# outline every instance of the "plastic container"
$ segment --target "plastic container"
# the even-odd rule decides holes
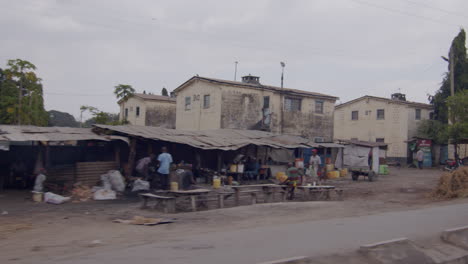
[[[282,183],[283,182],[287,179],[287,175],[283,172],[277,172],[276,175],[276,179]]]
[[[219,189],[221,185],[221,179],[217,178],[215,179],[213,179],[213,188],[215,189]]]
[[[390,172],[389,171],[388,165],[380,165],[379,168],[379,174],[386,175]]]
[[[342,169],[340,171],[340,177],[346,177],[348,173],[348,169],[346,168]]]
[[[32,198],[34,202],[42,202],[43,200],[43,192],[40,192],[32,191],[33,195]]]
[[[238,164],[237,167],[237,172],[239,173],[243,173],[244,171],[244,164]]]
[[[334,164],[326,164],[326,171],[329,172],[334,170]]]
[[[178,191],[179,187],[178,189],[178,182],[172,182],[171,181],[170,186],[171,191]]]
[[[327,172],[327,178],[332,179],[334,179],[339,178],[340,174],[339,171],[331,171]]]
[[[235,173],[237,172],[237,165],[236,164],[232,164],[230,167],[230,172]]]
[[[304,159],[302,158],[298,158],[296,159],[295,160],[295,167],[298,168],[304,168]]]

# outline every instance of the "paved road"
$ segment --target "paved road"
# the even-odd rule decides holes
[[[358,245],[401,237],[407,237],[411,239],[419,239],[435,235],[444,229],[468,225],[468,203],[415,210],[392,212],[360,217],[343,218],[255,228],[195,235],[179,241],[163,241],[156,243],[128,248],[123,250],[107,251],[92,255],[71,259],[62,259],[56,262],[79,264],[109,263],[118,264],[139,263],[178,264],[185,263],[198,264],[221,263],[225,264],[256,263],[296,256],[310,256],[318,254],[327,254],[357,249]]]

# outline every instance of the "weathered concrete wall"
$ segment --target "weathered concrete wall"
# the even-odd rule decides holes
[[[377,138],[384,138],[384,142],[388,144],[388,149],[387,156],[393,158],[407,158],[407,145],[406,141],[415,134],[418,125],[420,121],[415,121],[415,108],[405,105],[385,100],[367,99],[363,99],[351,104],[346,105],[336,109],[334,120],[334,135],[335,139],[349,139],[356,138],[360,140],[375,142]],[[385,115],[384,120],[377,120],[377,109],[384,109]],[[429,119],[430,109],[422,109],[421,114],[421,119]],[[359,115],[358,120],[352,120],[352,111],[358,111]]]
[[[144,126],[145,124],[145,103],[141,98],[135,97],[131,97],[126,101],[121,103],[120,108],[120,115],[119,117],[121,121],[124,119],[125,109],[128,109],[128,113],[127,120],[130,124],[135,125],[139,125]],[[136,108],[140,106],[140,113],[138,117],[136,114]]]
[[[176,105],[156,105],[158,106],[147,107],[145,115],[146,118],[145,123],[146,126],[154,126],[174,129],[176,120]]]
[[[264,114],[264,97],[268,96],[270,101],[269,104],[270,120],[269,131],[277,133],[281,133],[281,98],[280,94],[267,89],[257,89],[234,86],[216,83],[209,83],[202,81],[196,81],[181,91],[177,95],[177,108],[176,129],[196,130],[215,129],[221,128],[232,129],[258,129],[262,128],[268,130],[268,127],[261,127]],[[317,137],[322,137],[326,140],[332,140],[333,136],[333,122],[334,100],[326,100],[315,98],[301,96],[302,101],[301,106],[301,111],[291,112],[284,112],[284,121],[283,131],[288,134],[301,135],[312,138]],[[324,109],[323,113],[315,113],[315,103],[317,99],[324,102]],[[209,108],[203,108],[203,96],[207,94],[211,96]],[[191,109],[185,109],[185,97],[191,97]]]

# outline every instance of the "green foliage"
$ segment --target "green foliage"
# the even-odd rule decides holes
[[[164,87],[163,86],[162,92],[162,96],[169,96],[169,94],[166,88]]]
[[[450,118],[452,123],[449,127],[449,133],[450,139],[453,143],[457,144],[463,140],[468,138],[468,90],[466,90],[457,92],[454,96],[449,97],[447,100],[447,105],[450,110]]]
[[[114,93],[119,100],[122,99],[126,100],[127,99],[135,93],[135,89],[130,85],[122,84],[120,84],[116,86],[115,87]]]
[[[89,111],[92,115],[93,117],[87,120],[83,123],[83,127],[90,127],[95,124],[116,125],[123,125],[129,123],[126,121],[119,121],[119,114],[108,113],[106,112],[101,111],[97,108],[92,106],[81,106],[80,109],[82,113],[85,111]]]
[[[417,136],[421,138],[425,138],[433,140],[435,144],[446,144],[448,139],[448,125],[437,120],[422,120],[419,126],[418,127]]]
[[[43,87],[41,83],[41,79],[35,74],[36,66],[28,61],[18,59],[7,61],[7,68],[0,71],[0,123],[7,124],[23,124],[43,126],[47,125],[48,121],[48,115],[44,108],[43,95]]]
[[[79,125],[78,123],[72,115],[68,113],[54,110],[49,110],[51,111],[48,111],[49,118],[48,122],[48,126],[69,127],[78,127]]]
[[[448,70],[444,77],[440,88],[432,98],[431,102],[434,106],[435,110],[435,119],[445,123],[448,121],[448,110],[446,102],[447,98],[451,95],[450,88],[450,75],[451,63],[454,63],[454,87],[455,93],[466,90],[468,89],[468,61],[466,47],[466,36],[465,32],[462,28],[459,33],[452,42],[448,58],[449,61]],[[454,58],[452,62],[450,61],[450,57]]]

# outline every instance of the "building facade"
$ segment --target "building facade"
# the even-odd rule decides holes
[[[388,144],[387,158],[402,163],[407,163],[408,149],[407,141],[416,135],[418,126],[422,120],[430,119],[433,111],[432,105],[421,103],[406,101],[404,94],[392,94],[392,99],[369,96],[364,96],[354,100],[336,106],[334,118],[334,135],[335,139],[348,140],[357,140],[379,142],[383,142]]]
[[[338,97],[305,91],[269,86],[260,84],[258,76],[244,76],[241,82],[230,81],[194,76],[173,91],[177,94],[176,123],[176,129],[188,130],[229,129],[260,130],[302,136],[320,141],[331,141],[333,137],[333,120],[334,104]]]
[[[157,126],[167,128],[175,128],[176,112],[176,99],[171,97],[148,94],[143,94],[137,93],[125,100],[121,99],[118,103],[120,107],[120,120],[127,120],[131,125],[150,126]]]

